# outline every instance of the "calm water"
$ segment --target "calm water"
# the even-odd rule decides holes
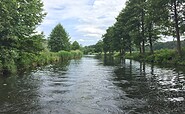
[[[129,60],[122,61],[120,60],[113,61],[112,59],[108,59],[102,60],[91,57],[84,57],[80,60],[72,60],[68,62],[55,65],[49,65],[36,70],[28,71],[19,75],[6,78],[0,77],[0,113],[7,114],[79,114],[148,114],[185,114],[185,69],[183,73],[183,68],[174,68],[160,67],[151,65]]]

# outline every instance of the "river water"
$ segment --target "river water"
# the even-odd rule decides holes
[[[185,69],[182,67],[177,68],[156,66],[131,60],[127,60],[99,59],[90,56],[86,56],[79,60],[73,60],[54,65],[50,65],[25,72],[24,73],[6,78],[1,76],[0,81],[0,113],[5,114],[185,114]]]

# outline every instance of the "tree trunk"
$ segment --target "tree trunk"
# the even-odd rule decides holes
[[[150,49],[150,53],[153,54],[154,53],[153,48],[152,33],[151,35],[152,27],[152,23],[150,23],[148,33],[149,33],[149,37]]]
[[[142,52],[142,48],[141,43],[139,47],[140,53],[141,55]]]
[[[130,50],[130,54],[132,54],[132,48],[130,46],[129,52]]]
[[[141,23],[142,35],[142,53],[145,54],[145,39],[144,32],[145,32],[144,28],[145,30],[144,25],[144,17],[145,13],[144,15],[144,10],[142,10],[142,18],[141,16],[142,20],[141,18],[142,23],[141,21],[142,25]]]
[[[153,45],[152,38],[150,35],[149,37],[150,49],[150,53],[153,54],[154,53],[153,49]]]
[[[177,44],[177,51],[180,57],[181,55],[182,57],[181,48],[180,36],[179,29],[179,23],[177,9],[177,5],[176,0],[174,0],[174,16],[175,20],[174,18],[175,22],[175,28],[176,32]]]

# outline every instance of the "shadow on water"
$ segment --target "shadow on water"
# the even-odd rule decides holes
[[[185,113],[185,75],[185,71],[184,67],[172,67],[161,65],[155,66],[152,64],[148,64],[144,62],[139,62],[132,60],[127,60],[129,59],[124,60],[118,59],[119,60],[111,59],[108,59],[104,60],[104,65],[111,65],[111,64],[115,66],[115,63],[118,63],[115,70],[114,69],[115,74],[114,83],[116,86],[121,87],[121,89],[127,93],[127,97],[134,99],[138,99],[145,102],[143,102],[144,107],[131,107],[122,107],[123,110],[133,110],[133,108],[135,108],[134,113],[165,114],[181,114]],[[116,62],[119,61],[121,62]]]

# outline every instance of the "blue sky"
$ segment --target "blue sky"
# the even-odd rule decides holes
[[[109,26],[113,25],[115,21],[115,19],[119,13],[125,5],[126,0],[42,0],[44,4],[44,9],[47,14],[42,23],[37,29],[39,32],[43,31],[46,36],[47,37],[51,32],[54,27],[59,23],[61,23],[71,37],[71,41],[77,41],[84,46],[86,45],[90,45],[94,44],[101,39],[102,34],[104,34],[106,30]]]

